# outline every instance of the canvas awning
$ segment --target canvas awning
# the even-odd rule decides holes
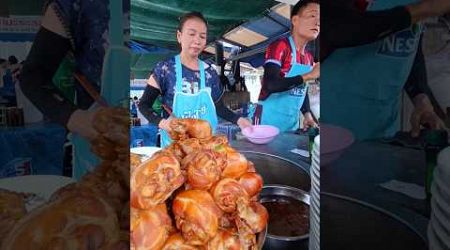
[[[263,62],[263,55],[268,44],[281,37],[287,35],[290,29],[290,15],[291,5],[282,1],[264,0],[233,1],[213,0],[207,2],[199,0],[180,0],[165,2],[154,0],[131,0],[131,38],[136,42],[168,49],[174,54],[179,50],[176,41],[176,29],[178,25],[178,17],[189,11],[201,11],[208,21],[208,44],[204,53],[214,56],[216,52],[215,46],[218,42],[224,46],[224,58],[232,60],[239,59],[250,64],[255,67],[261,66]],[[152,65],[146,64],[156,60],[151,59],[160,58],[155,54],[140,55],[132,69],[136,76],[151,69]]]

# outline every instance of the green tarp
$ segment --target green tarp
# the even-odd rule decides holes
[[[131,15],[130,17],[131,39],[162,47],[178,51],[176,40],[176,29],[178,26],[178,18],[185,13],[192,11],[201,11],[208,21],[208,41],[211,42],[218,39],[229,30],[247,21],[261,17],[264,12],[279,3],[273,0],[187,0],[131,0]],[[154,54],[134,55],[132,57],[131,70],[136,78],[147,78],[150,69],[158,62],[172,55],[172,54]],[[7,3],[7,12],[11,15],[42,15],[43,5],[46,0],[2,0],[3,3]]]
[[[178,0],[167,1],[155,0],[131,0],[131,39],[142,42],[178,51],[178,46],[176,40],[176,32],[179,22],[179,17],[188,12],[193,11],[199,11],[204,15],[208,22],[208,43],[219,39],[228,31],[247,21],[256,19],[260,17],[269,9],[279,3],[272,0]],[[137,55],[133,55],[131,68],[132,72],[136,78],[147,78],[150,70],[157,62],[172,55],[173,54],[156,54]]]
[[[0,5],[0,13],[3,15],[22,15],[39,16],[43,14],[43,7],[46,0],[0,0],[1,4]]]
[[[175,54],[176,53],[170,54],[159,54],[153,53],[151,54],[132,54],[131,67],[131,71],[134,76],[134,78],[139,79],[141,79],[148,78],[150,70],[155,66],[157,62],[161,61]]]
[[[176,48],[176,29],[179,23],[177,19],[185,13],[192,11],[199,11],[204,15],[208,22],[209,29],[208,34],[209,41],[213,41],[220,38],[226,31],[235,27],[244,22],[261,16],[267,10],[279,2],[271,0],[174,0],[170,1],[152,0],[131,0],[131,35],[132,39],[168,48]]]

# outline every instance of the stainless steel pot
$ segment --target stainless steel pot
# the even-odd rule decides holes
[[[268,185],[272,184],[277,185],[283,185],[297,188],[303,190],[309,191],[311,186],[311,181],[309,173],[301,167],[301,165],[289,160],[276,156],[268,154],[256,152],[248,151],[240,151],[247,159],[253,162],[258,173],[263,177],[264,185]]]
[[[287,237],[272,235],[268,232],[267,234],[263,250],[308,250],[309,234],[301,235],[293,237]],[[289,197],[295,199],[304,203],[310,206],[310,197],[308,193],[299,189],[287,186],[279,185],[265,185],[262,190],[260,194],[260,202],[263,203],[269,199],[273,199],[274,196]],[[270,228],[270,223],[267,227]]]

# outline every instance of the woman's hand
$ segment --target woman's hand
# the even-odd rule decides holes
[[[252,127],[252,124],[249,119],[242,117],[241,117],[237,120],[237,124],[240,128],[242,130],[247,127]]]
[[[412,127],[411,136],[413,137],[417,137],[420,135],[421,125],[425,125],[432,129],[442,129],[445,127],[443,122],[437,115],[434,111],[434,108],[431,103],[428,97],[424,94],[419,94],[413,100],[415,108],[410,118],[410,122]]]
[[[170,132],[172,130],[170,124],[173,118],[174,117],[170,116],[166,119],[163,119],[159,122],[158,127],[165,130],[165,131]]]
[[[320,62],[313,64],[313,68],[310,72],[303,75],[302,77],[304,81],[305,82],[313,80],[317,80],[315,79],[320,78]]]
[[[79,109],[72,113],[72,114],[67,124],[67,128],[72,132],[79,135],[80,136],[89,140],[92,140],[97,137],[98,133],[94,128],[93,123],[95,115],[95,114],[97,110],[83,110]]]
[[[406,8],[409,12],[411,17],[411,23],[416,23],[430,17],[437,17],[446,14],[450,12],[450,1],[446,0],[420,0],[422,1],[415,2],[406,6]]]
[[[311,127],[314,128],[318,127],[318,125],[313,118],[310,112],[306,112],[304,115],[303,125],[303,129],[304,131],[309,130],[307,129]]]

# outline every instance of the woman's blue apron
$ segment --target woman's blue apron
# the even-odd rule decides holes
[[[129,49],[124,46],[123,31],[123,18],[122,1],[114,1],[110,0],[109,40],[110,43],[105,54],[102,72],[101,94],[110,106],[129,106],[129,71],[131,56]],[[93,170],[101,161],[91,151],[89,142],[83,138],[77,135],[72,135],[72,140],[74,149],[73,177],[78,180],[86,173]],[[96,102],[91,109],[95,108]]]
[[[200,89],[198,93],[192,94],[183,92],[182,63],[181,65],[180,54],[175,57],[176,83],[172,109],[173,115],[178,118],[193,118],[205,120],[209,122],[214,134],[218,121],[215,105],[211,97],[211,88],[206,87],[204,64],[201,60],[198,61],[200,72]],[[166,131],[161,129],[160,131],[161,135],[161,147],[166,147],[171,143],[171,139]]]
[[[261,124],[268,125],[272,125],[278,127],[283,132],[297,130],[299,126],[300,109],[305,99],[307,91],[307,84],[303,84],[287,91],[276,93],[271,93],[267,99],[259,102],[263,107],[262,111]],[[313,70],[311,65],[300,64],[296,62],[296,47],[294,42],[292,36],[289,36],[289,41],[291,48],[292,65],[289,71],[284,77],[292,77],[305,74]]]
[[[321,122],[344,127],[351,130],[357,139],[362,140],[393,136],[400,128],[400,105],[402,90],[411,70],[419,43],[421,28],[420,24],[396,33],[382,40],[366,45],[336,50],[333,54],[322,63],[321,68],[322,73],[321,100]],[[411,0],[379,0],[373,1],[367,10],[381,10],[411,3]]]

